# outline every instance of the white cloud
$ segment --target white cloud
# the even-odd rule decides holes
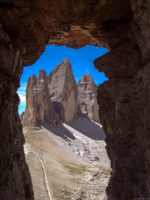
[[[25,112],[26,102],[26,84],[24,83],[22,83],[20,88],[19,88],[17,92],[19,96],[20,100],[20,103],[18,109],[20,115],[24,110]]]
[[[20,101],[22,102],[26,102],[26,96],[21,94],[21,93],[18,92],[19,98],[20,96]]]
[[[19,91],[17,91],[20,98],[20,102],[26,102],[26,85],[24,82],[19,89],[17,90]]]

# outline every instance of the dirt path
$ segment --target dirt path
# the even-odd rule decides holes
[[[48,178],[46,172],[45,166],[42,159],[41,158],[39,154],[30,147],[28,148],[30,148],[30,152],[34,154],[38,159],[42,167],[43,172],[44,176],[45,186],[46,184],[47,195],[48,193],[49,200],[53,200],[49,185],[48,180]]]

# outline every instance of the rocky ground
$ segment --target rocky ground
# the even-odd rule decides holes
[[[35,127],[29,128],[24,128],[26,143],[24,147],[27,161],[31,173],[35,197],[35,200],[106,200],[105,189],[108,184],[109,177],[111,172],[109,160],[107,156],[105,148],[104,135],[101,129],[100,125],[87,119],[80,118],[75,120],[70,124],[65,124],[60,125],[56,128],[48,126]]]

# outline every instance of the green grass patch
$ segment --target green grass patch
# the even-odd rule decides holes
[[[64,164],[63,163],[64,168],[66,168],[69,172],[69,173],[74,175],[75,174],[81,175],[82,174],[86,171],[86,166],[83,165],[79,166],[75,166]]]
[[[109,168],[109,169],[104,170],[104,172],[103,172],[106,177],[110,177],[112,171],[113,170]]]

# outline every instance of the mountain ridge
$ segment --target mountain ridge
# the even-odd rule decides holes
[[[81,80],[77,84],[74,77],[70,60],[66,58],[59,64],[55,68],[51,73],[47,76],[44,69],[40,70],[37,78],[34,74],[28,79],[27,83],[26,92],[26,108],[22,118],[23,118],[23,124],[26,126],[36,126],[40,125],[44,123],[49,123],[55,126],[61,122],[65,122],[67,123],[72,121],[78,117],[85,117],[95,121],[99,121],[98,106],[96,97],[97,93],[97,86],[94,81],[90,74],[86,74],[82,76]]]

